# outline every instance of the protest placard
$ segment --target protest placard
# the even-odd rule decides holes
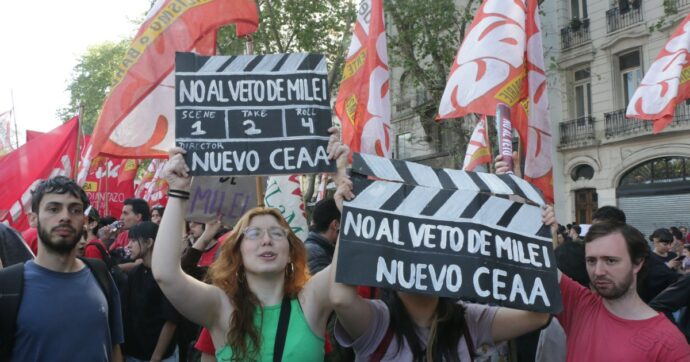
[[[507,177],[454,170],[436,169],[413,163],[355,154],[353,158],[353,175],[355,199],[345,203],[342,215],[339,248],[339,259],[336,280],[348,284],[374,286],[501,305],[520,309],[555,313],[561,310],[560,293],[549,228],[541,223],[540,206],[510,200],[505,195],[520,194],[523,199],[538,201],[542,197],[528,184],[512,175]],[[367,180],[365,176],[373,176],[382,180]]]
[[[218,215],[222,215],[222,223],[227,226],[234,226],[241,216],[247,211],[257,205],[255,181],[253,177],[229,177],[207,176],[197,176],[192,179],[192,183],[190,191],[190,198],[186,215],[186,220],[204,223],[214,220]]]
[[[329,162],[326,150],[329,136],[327,129],[332,125],[325,56],[314,54],[281,54],[226,56],[199,56],[192,53],[177,53],[175,78],[176,90],[176,145],[186,150],[185,159],[192,175],[261,175],[328,172],[335,171],[335,162]]]

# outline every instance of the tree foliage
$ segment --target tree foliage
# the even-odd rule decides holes
[[[81,122],[85,134],[91,134],[98,117],[102,104],[109,91],[114,79],[115,72],[118,68],[119,63],[131,40],[126,39],[119,42],[105,42],[88,48],[86,53],[80,57],[77,64],[73,69],[67,88],[70,94],[69,105],[58,110],[57,114],[60,119],[67,121],[79,112],[80,103],[84,106]]]
[[[453,0],[418,1],[414,0],[388,0],[384,4],[388,22],[388,37],[391,66],[403,68],[405,81],[416,88],[426,91],[426,102],[414,108],[419,116],[427,136],[424,141],[429,141],[442,151],[449,152],[457,161],[462,155],[468,135],[460,120],[449,120],[436,124],[433,119],[437,113],[448,75],[456,53],[480,3],[478,0],[468,0],[459,5]],[[450,133],[461,142],[440,142],[443,135],[447,140]]]
[[[258,31],[252,35],[254,54],[261,54],[300,52],[322,53],[327,56],[329,68],[329,86],[332,92],[336,90],[341,77],[341,72],[346,50],[349,45],[352,24],[355,19],[355,3],[350,0],[325,0],[313,1],[281,0],[259,0],[257,4],[260,12],[260,23]],[[218,38],[219,54],[243,54],[245,50],[245,40],[236,38],[233,25],[221,29]]]

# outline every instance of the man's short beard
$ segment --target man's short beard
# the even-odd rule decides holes
[[[53,253],[62,255],[66,255],[72,252],[75,247],[81,238],[81,233],[75,230],[74,240],[67,239],[60,242],[55,243],[51,240],[51,236],[49,231],[44,230],[38,221],[37,228],[38,234],[41,244],[45,246],[49,250]],[[66,227],[66,225],[62,225],[62,227]]]
[[[598,288],[597,290],[596,284],[592,283],[593,287],[601,297],[605,299],[612,300],[618,299],[622,297],[628,293],[633,283],[633,275],[632,270],[628,278],[622,281],[619,285],[609,289],[604,295]]]

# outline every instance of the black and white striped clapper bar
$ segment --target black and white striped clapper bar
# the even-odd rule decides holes
[[[329,138],[328,129],[332,124],[325,55],[304,53],[226,56],[201,56],[191,53],[177,53],[175,78],[176,90],[176,145],[186,150],[185,159],[192,175],[216,175],[220,176],[263,175],[326,172],[335,171],[335,164],[329,161],[326,150]]]
[[[355,153],[351,170],[355,199],[345,203],[341,220],[337,280],[347,284],[366,285],[502,305],[521,309],[556,313],[562,308],[556,269],[549,228],[541,223],[541,210],[544,200],[537,188],[513,175],[497,175],[448,169],[435,169],[418,163],[387,159],[375,156]]]

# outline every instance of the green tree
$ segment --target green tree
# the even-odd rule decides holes
[[[426,135],[426,141],[436,146],[438,151],[449,152],[455,165],[461,162],[469,135],[461,120],[447,120],[437,124],[434,120],[455,55],[481,1],[475,0],[467,0],[458,4],[453,0],[418,1],[414,0],[389,0],[384,3],[387,20],[389,52],[392,67],[401,67],[407,80],[411,80],[409,84],[426,92],[422,94],[423,104],[418,103],[414,110],[419,116]]]
[[[97,120],[102,104],[110,90],[119,63],[132,40],[126,39],[119,42],[106,42],[89,47],[84,55],[80,57],[77,64],[73,69],[67,88],[70,94],[69,105],[58,110],[57,115],[65,122],[79,112],[80,103],[84,107],[82,121],[82,128],[85,134],[91,134]]]
[[[352,25],[355,19],[355,2],[351,0],[321,0],[317,1],[275,0],[258,0],[257,4],[260,12],[260,24],[257,32],[252,35],[254,54],[261,54],[301,52],[321,53],[326,55],[329,68],[329,87],[333,96],[341,77],[342,66],[350,38]],[[244,54],[246,41],[235,36],[234,26],[227,26],[220,30],[218,38],[219,54]]]

